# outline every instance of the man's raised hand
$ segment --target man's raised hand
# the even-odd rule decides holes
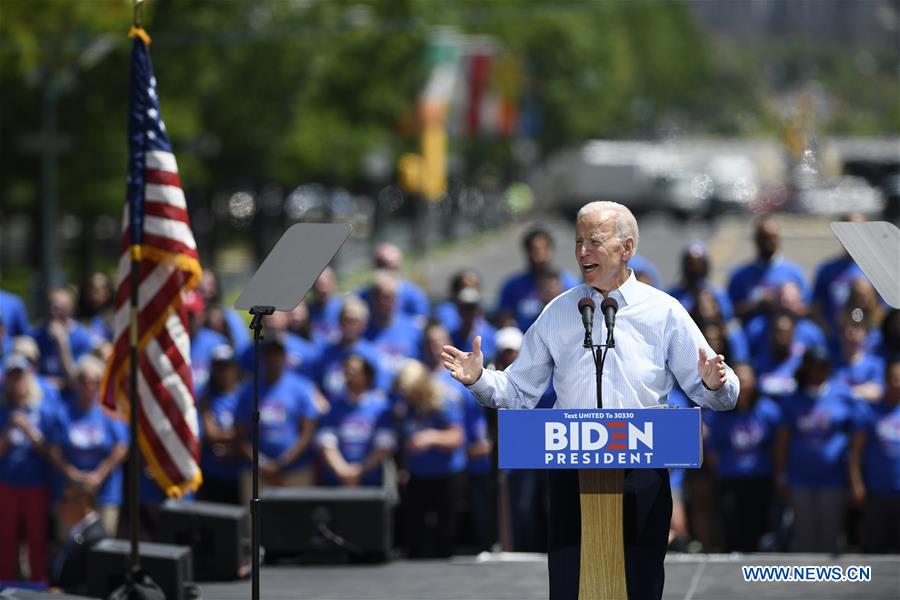
[[[483,355],[481,351],[481,336],[476,336],[473,343],[473,350],[470,352],[464,352],[452,346],[448,345],[443,346],[442,358],[444,366],[449,370],[454,378],[465,385],[471,385],[477,381],[480,377],[483,369]]]

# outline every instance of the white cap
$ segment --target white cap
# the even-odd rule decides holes
[[[498,353],[507,350],[513,350],[518,351],[521,346],[523,338],[523,333],[518,328],[509,326],[498,330],[495,339],[495,346]]]

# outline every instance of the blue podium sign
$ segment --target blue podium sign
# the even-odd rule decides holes
[[[613,468],[699,468],[702,463],[701,415],[699,408],[664,408],[660,409],[559,409],[499,410],[499,467],[504,469]]]

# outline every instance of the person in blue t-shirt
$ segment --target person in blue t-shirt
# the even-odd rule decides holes
[[[0,582],[19,579],[18,568],[20,533],[24,533],[28,551],[28,561],[31,580],[42,582],[48,579],[47,535],[50,503],[50,468],[46,459],[46,439],[56,427],[60,415],[42,402],[42,395],[27,359],[12,353],[4,362],[5,377],[0,402],[0,508]]]
[[[767,343],[753,350],[752,363],[758,378],[758,386],[762,394],[775,398],[785,396],[794,392],[797,386],[795,375],[807,348],[795,340],[796,317],[788,311],[781,311],[772,316]],[[815,347],[822,349],[821,345]]]
[[[836,335],[838,328],[838,320],[849,298],[852,284],[854,280],[864,276],[863,272],[846,251],[839,256],[820,265],[816,270],[811,301],[812,312],[815,317],[826,329],[826,335],[832,337]]]
[[[774,217],[767,214],[757,222],[754,237],[757,253],[756,260],[734,269],[730,276],[727,291],[737,317],[745,324],[754,316],[770,312],[774,305],[777,288],[787,281],[792,281],[798,285],[804,297],[808,296],[806,280],[802,268],[779,254],[780,238],[780,229]]]
[[[396,439],[390,407],[383,392],[373,388],[375,369],[363,356],[353,354],[344,360],[344,373],[346,384],[344,391],[332,404],[329,412],[322,420],[316,440],[323,464],[321,483],[330,486],[383,486],[383,465],[396,447]]]
[[[107,415],[100,406],[98,394],[105,366],[101,360],[91,355],[87,355],[78,362],[76,386],[68,395],[65,413],[52,434],[48,437],[50,458],[63,479],[53,490],[54,502],[58,502],[59,496],[67,481],[83,482],[95,494],[99,515],[105,530],[114,536],[118,528],[120,508],[123,502],[123,476],[122,465],[127,455],[130,435],[126,424]]]
[[[286,370],[286,352],[283,339],[276,335],[266,335],[263,348],[264,367],[262,369],[259,393],[259,473],[261,486],[308,486],[314,484],[314,470],[312,462],[314,457],[313,441],[319,419],[322,413],[316,402],[316,391],[312,382],[300,375]],[[253,411],[253,384],[251,380],[240,390],[234,417],[238,436],[246,459],[252,460],[250,431]],[[251,495],[251,473],[246,469],[242,474],[242,496],[248,502]]]
[[[419,358],[421,350],[422,328],[418,322],[397,308],[400,281],[391,273],[383,271],[377,274],[374,282],[370,289],[370,318],[364,337],[375,347],[382,357],[382,367],[387,369],[392,377],[396,374],[403,362],[408,358]]]
[[[0,289],[0,343],[11,340],[12,338],[23,335],[30,335],[31,330],[26,309],[22,300],[16,295],[10,292]]]
[[[344,300],[342,295],[338,293],[335,272],[330,266],[326,266],[317,279],[312,289],[308,304],[312,333],[312,338],[320,344],[329,344],[335,342],[340,337],[340,313]]]
[[[277,311],[271,315],[263,316],[264,336],[275,335],[282,339],[285,347],[286,368],[307,378],[314,379],[318,363],[322,353],[322,347],[314,341],[304,338],[288,329],[289,318],[286,312]],[[242,348],[234,348],[239,354],[239,364],[246,374],[252,374],[255,349],[253,343],[246,345]]]
[[[493,360],[495,351],[495,341],[496,329],[484,318],[481,306],[481,294],[476,288],[467,287],[462,289],[458,294],[456,300],[457,313],[458,317],[457,326],[453,329],[446,329],[450,334],[450,343],[464,351],[471,351],[474,340],[479,335],[482,339],[482,351],[487,361]]]
[[[554,240],[548,230],[538,227],[529,231],[522,240],[528,265],[527,271],[508,277],[502,285],[494,319],[498,327],[514,325],[525,332],[536,319],[544,306],[538,295],[538,277],[540,273],[553,269]],[[567,271],[560,274],[564,291],[578,284],[578,280]]]
[[[830,356],[822,349],[813,348],[806,351],[796,375],[797,387],[795,392],[780,402],[783,418],[777,434],[775,458],[775,479],[779,494],[792,508],[794,517],[792,551],[838,553],[844,530],[847,483],[847,452],[851,435],[862,427],[862,408],[847,387],[829,379],[831,372]]]
[[[865,552],[884,554],[900,552],[900,356],[894,356],[887,365],[885,373],[885,391],[881,402],[865,407],[865,427],[854,434],[851,443],[849,462],[849,471],[851,498],[854,505],[863,507],[862,534],[862,547]]]
[[[345,384],[343,369],[343,361],[351,354],[359,354],[376,368],[375,387],[384,391],[388,390],[393,375],[390,370],[381,366],[383,359],[380,353],[374,345],[362,337],[368,326],[369,313],[367,305],[357,297],[352,295],[346,297],[340,313],[340,334],[337,340],[323,348],[314,370],[314,380],[329,401],[334,401],[343,392]]]
[[[835,378],[843,384],[849,386],[855,397],[868,402],[876,402],[882,397],[884,378],[884,359],[866,350],[866,340],[869,329],[862,311],[844,314],[840,321],[840,354],[834,359]]]
[[[781,410],[774,401],[757,393],[755,373],[749,364],[739,363],[733,367],[741,386],[735,409],[731,411],[707,411],[706,423],[708,431],[707,447],[709,451],[706,459],[713,464],[718,483],[720,513],[722,518],[726,552],[753,552],[765,530],[772,498],[772,451],[776,431],[781,421]]]
[[[442,357],[443,347],[451,343],[451,339],[447,331],[439,323],[431,323],[426,329],[424,353],[425,363],[431,370],[432,378],[442,390],[442,396],[459,407],[463,414],[467,463],[466,478],[469,499],[468,506],[472,524],[472,530],[479,551],[489,551],[497,539],[496,496],[495,486],[496,472],[492,458],[493,442],[488,432],[488,422],[485,410],[466,387],[454,379],[444,367]]]
[[[443,388],[433,380],[427,366],[411,358],[396,376],[395,389],[406,410],[400,424],[399,445],[407,481],[402,508],[405,513],[410,558],[446,558],[452,554],[462,482],[461,475],[466,465],[463,407],[445,397]]]
[[[750,348],[758,348],[762,346],[769,335],[769,331],[773,315],[782,312],[789,312],[794,316],[795,320],[794,340],[805,348],[813,346],[826,347],[828,342],[824,333],[817,323],[808,317],[808,307],[800,289],[794,281],[788,281],[778,287],[772,312],[755,316],[744,327]]]
[[[708,250],[705,244],[699,241],[693,241],[685,249],[682,255],[681,266],[681,281],[676,285],[668,290],[669,294],[679,301],[689,313],[693,312],[699,294],[705,291],[710,293],[718,305],[721,317],[727,324],[734,316],[733,308],[727,293],[722,289],[712,284],[708,278],[710,268]]]
[[[450,288],[448,298],[435,306],[432,311],[432,318],[438,321],[449,331],[453,331],[458,328],[460,319],[457,303],[460,292],[464,289],[471,288],[480,294],[481,290],[481,277],[474,269],[464,269],[455,273],[450,280]]]
[[[78,312],[77,317],[91,336],[93,346],[99,348],[112,342],[114,333],[112,323],[114,304],[114,294],[109,276],[102,272],[92,272],[81,287],[78,302]]]
[[[95,349],[94,340],[83,325],[74,319],[75,303],[75,294],[70,288],[58,287],[50,290],[48,294],[49,310],[49,317],[46,323],[35,329],[33,336],[37,342],[40,350],[39,372],[52,380],[59,389],[74,385],[76,377],[76,362],[85,354]]]
[[[203,425],[204,434],[201,439],[201,467],[203,475],[203,483],[197,494],[201,500],[235,504],[240,504],[239,476],[245,462],[235,427],[235,414],[237,407],[240,379],[234,351],[228,344],[212,348],[210,376],[207,385],[196,392],[197,406]]]
[[[375,247],[374,262],[375,270],[393,274],[397,279],[396,302],[396,310],[410,318],[421,328],[429,315],[430,307],[427,295],[420,287],[411,281],[400,276],[403,259],[402,251],[393,243],[380,243]],[[369,307],[370,311],[374,313],[376,309],[372,286],[358,292],[359,297],[365,301]]]
[[[662,281],[657,268],[650,260],[643,256],[636,254],[628,261],[628,265],[634,273],[637,280],[658,289],[662,289]]]

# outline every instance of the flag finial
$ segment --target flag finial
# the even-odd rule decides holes
[[[135,28],[141,28],[142,12],[142,8],[144,0],[134,0],[134,15],[133,24]]]

